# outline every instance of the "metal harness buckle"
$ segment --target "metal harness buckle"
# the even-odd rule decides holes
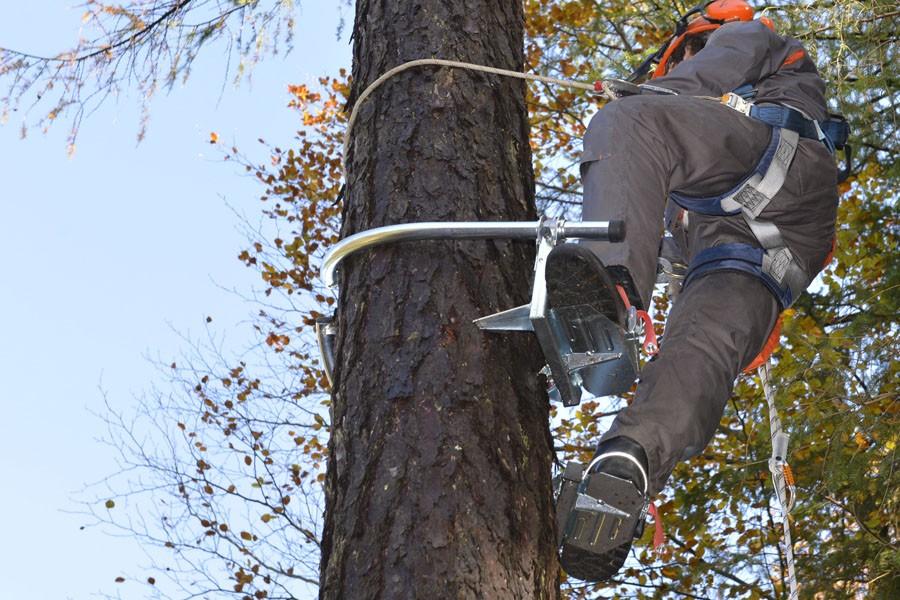
[[[746,100],[737,94],[730,92],[721,97],[721,103],[749,117],[753,104],[753,103]]]

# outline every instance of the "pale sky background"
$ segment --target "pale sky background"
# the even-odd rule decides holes
[[[265,60],[254,72],[252,83],[223,89],[223,59],[212,47],[202,54],[187,85],[154,100],[147,139],[136,145],[139,115],[137,95],[110,102],[83,123],[74,158],[66,157],[67,122],[58,123],[47,135],[32,130],[24,141],[19,139],[20,122],[14,114],[0,130],[0,394],[0,600],[78,600],[117,590],[125,598],[142,598],[143,588],[115,585],[116,575],[139,572],[149,562],[133,540],[112,537],[97,529],[78,530],[87,519],[74,514],[78,489],[115,471],[113,459],[96,439],[103,435],[102,422],[89,411],[102,412],[101,386],[116,409],[127,411],[136,397],[160,380],[146,356],[176,357],[185,346],[178,335],[203,333],[206,315],[213,316],[213,329],[239,348],[251,338],[245,322],[255,309],[221,287],[250,290],[257,278],[235,258],[246,243],[230,206],[253,219],[259,216],[261,187],[221,157],[207,141],[212,130],[227,144],[235,143],[257,161],[267,156],[255,140],[260,137],[288,148],[299,121],[287,107],[289,83],[309,83],[350,63],[350,43],[336,40],[338,17],[336,0],[304,0],[299,11],[294,53]],[[70,47],[77,38],[82,11],[77,0],[5,0],[0,28],[0,46],[52,55]]]

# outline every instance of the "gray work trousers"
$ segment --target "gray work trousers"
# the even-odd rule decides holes
[[[605,265],[627,267],[641,301],[648,307],[656,277],[656,266],[668,193],[674,191],[697,197],[716,195],[735,187],[756,165],[771,137],[771,128],[713,101],[685,96],[634,96],[610,103],[595,115],[585,136],[581,170],[584,187],[583,220],[625,219],[627,236],[623,243],[589,243]],[[651,474],[651,494],[661,490],[677,462],[701,453],[715,432],[739,372],[758,354],[770,333],[781,308],[772,293],[752,274],[718,270],[695,280],[680,293],[669,316],[660,353],[644,367],[633,403],[621,411],[602,440],[623,436],[636,440],[647,452]],[[783,188],[758,218],[774,222],[810,280],[822,269],[833,239],[837,204],[836,168],[832,157],[821,142],[802,139]],[[726,243],[758,244],[742,216],[722,217],[689,213],[687,228],[671,232],[681,241],[689,259],[703,249]]]

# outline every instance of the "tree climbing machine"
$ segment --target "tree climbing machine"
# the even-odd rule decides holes
[[[589,305],[556,309],[548,308],[545,269],[547,256],[556,245],[570,239],[579,239],[618,242],[625,238],[624,224],[620,221],[571,223],[560,219],[543,219],[536,222],[428,222],[387,226],[361,232],[344,239],[329,250],[323,259],[322,278],[327,286],[333,287],[335,272],[341,261],[353,253],[383,244],[419,240],[536,239],[537,251],[534,265],[531,303],[477,319],[474,324],[486,332],[533,332],[537,338],[547,363],[540,373],[547,377],[549,398],[569,407],[580,404],[583,389],[598,397],[622,394],[630,389],[639,374],[639,355],[641,348],[649,355],[656,354],[658,347],[652,321],[647,313],[628,305],[627,325],[624,330]],[[785,555],[791,600],[799,598],[790,528],[789,515],[796,499],[796,490],[792,472],[787,462],[788,435],[783,431],[775,403],[775,393],[771,378],[769,357],[757,367],[769,413],[772,451],[768,464],[782,516]],[[561,546],[564,536],[573,526],[569,518],[575,505],[623,521],[633,520],[633,516],[597,501],[583,487],[587,466],[573,461],[554,480],[554,494],[557,505],[557,543]],[[334,363],[334,340],[337,332],[333,316],[317,319],[315,330],[326,376],[332,382]],[[660,257],[657,283],[677,287],[684,278],[685,266]],[[643,530],[643,520],[648,512],[653,516],[656,527],[653,544],[657,548],[664,539],[655,505],[647,503],[639,508],[639,535]],[[591,348],[584,352],[572,352],[576,340],[589,342],[578,346]]]
[[[533,332],[537,338],[547,363],[540,373],[547,377],[549,397],[565,406],[578,406],[584,389],[597,397],[622,394],[631,388],[638,375],[640,349],[652,356],[659,350],[650,315],[633,307],[619,287],[628,312],[624,329],[590,306],[548,308],[545,270],[548,254],[558,244],[573,239],[615,242],[624,240],[624,222],[567,222],[561,219],[543,218],[537,222],[436,222],[393,225],[361,232],[344,239],[329,250],[323,259],[322,276],[327,286],[334,286],[334,274],[340,262],[352,253],[386,243],[420,240],[535,239],[537,246],[530,303],[474,320],[477,327],[487,332]],[[776,329],[763,353],[747,370],[757,369],[767,404],[773,453],[768,462],[782,518],[786,572],[790,600],[796,600],[799,595],[791,537],[789,514],[797,497],[794,479],[787,461],[788,436],[782,429],[775,403],[775,392],[770,372],[771,356],[779,334]],[[666,59],[667,43],[638,67],[628,80],[610,80],[591,83],[574,82],[463,62],[439,59],[424,59],[407,62],[385,72],[362,92],[353,106],[345,134],[343,152],[345,170],[352,131],[363,103],[378,87],[401,72],[421,66],[458,68],[605,94],[612,99],[636,92],[633,82]],[[553,482],[557,506],[558,544],[573,530],[572,508],[591,510],[622,523],[633,520],[635,516],[598,501],[585,490],[587,466],[571,461]],[[316,321],[316,334],[328,382],[332,382],[336,328],[332,317]],[[668,284],[670,291],[679,289],[688,268],[664,255],[659,258],[657,284]],[[851,172],[852,149],[846,142],[846,123],[839,118],[823,124],[830,129],[826,137],[840,140],[831,147],[844,150],[845,164],[838,177],[842,182]],[[641,532],[644,518],[649,511],[655,520],[654,547],[663,542],[659,517],[652,504],[646,503],[638,509]],[[682,16],[673,38],[684,35],[691,15],[702,12],[709,2]],[[737,96],[730,93],[720,100],[733,107]],[[621,533],[618,527],[603,529],[618,537]],[[587,351],[574,352],[573,347],[588,347]]]
[[[549,397],[565,406],[575,406],[580,403],[583,389],[598,397],[622,394],[630,389],[638,375],[640,349],[652,356],[659,348],[649,314],[628,304],[627,326],[623,329],[588,305],[558,309],[548,308],[545,270],[547,256],[556,245],[574,239],[621,242],[625,235],[624,222],[567,222],[561,219],[543,218],[536,222],[430,222],[395,225],[372,229],[349,236],[331,248],[324,257],[321,272],[324,283],[331,288],[335,285],[335,273],[341,261],[354,253],[384,244],[423,240],[535,239],[537,246],[530,303],[476,319],[474,324],[485,332],[533,332],[540,344],[546,363],[540,373],[547,377]],[[792,600],[798,597],[788,515],[796,498],[793,476],[786,461],[788,436],[783,432],[775,403],[768,358],[758,367],[769,413],[773,452],[769,464],[783,517],[785,551]],[[595,500],[583,486],[587,466],[571,461],[554,481],[554,491],[557,502],[558,544],[573,526],[569,518],[575,505],[624,522],[634,520],[635,516]],[[326,376],[332,382],[334,363],[334,340],[337,332],[333,317],[323,317],[316,321],[316,334]],[[661,257],[659,262],[657,283],[676,287],[684,279],[685,266]],[[650,512],[656,524],[654,547],[663,542],[659,517],[651,503],[637,508],[641,532],[646,514]],[[591,348],[583,352],[572,352],[574,345]],[[622,533],[616,528],[612,528],[614,536]]]

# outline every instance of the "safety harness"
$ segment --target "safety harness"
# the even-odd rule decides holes
[[[809,277],[786,245],[777,226],[758,217],[782,187],[796,151],[799,135],[790,129],[773,128],[772,138],[760,161],[748,177],[726,193],[716,196],[702,198],[692,197],[676,192],[670,194],[671,199],[684,209],[704,215],[731,216],[742,214],[761,247],[740,243],[723,244],[703,250],[694,257],[689,268],[685,286],[699,276],[715,270],[739,270],[758,276],[786,309],[808,285]]]
[[[672,201],[687,211],[714,216],[733,216],[741,214],[758,242],[759,247],[743,243],[731,243],[721,244],[701,251],[691,261],[684,285],[702,275],[716,270],[734,270],[746,272],[759,278],[775,296],[783,309],[789,307],[807,287],[810,277],[791,252],[776,225],[759,217],[782,187],[795,155],[800,137],[821,141],[832,152],[845,146],[849,131],[845,120],[836,118],[821,122],[808,118],[797,109],[776,105],[757,106],[744,97],[756,94],[748,85],[725,95],[719,101],[726,106],[748,117],[772,126],[772,137],[757,165],[745,179],[723,194],[707,197],[693,197],[676,191],[669,194]]]
[[[829,113],[827,118],[822,121],[813,119],[800,110],[787,106],[771,104],[757,105],[752,102],[757,94],[756,88],[751,84],[746,84],[737,88],[731,94],[727,94],[720,100],[746,115],[774,127],[786,128],[797,132],[800,137],[822,141],[831,153],[835,154],[836,150],[845,148],[849,138],[849,126],[845,118],[839,114]]]

